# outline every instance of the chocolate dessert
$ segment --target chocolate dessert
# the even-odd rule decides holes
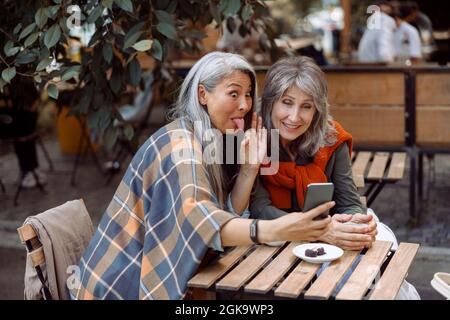
[[[305,255],[308,257],[315,257],[325,255],[326,253],[323,247],[320,247],[312,249],[308,249],[305,251]]]

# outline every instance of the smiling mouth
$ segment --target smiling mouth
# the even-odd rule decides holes
[[[288,124],[284,122],[281,123],[288,129],[292,129],[291,130],[300,128],[302,126],[300,125],[296,125]]]

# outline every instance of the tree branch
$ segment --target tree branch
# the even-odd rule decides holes
[[[0,27],[0,32],[1,32],[7,36],[10,40],[16,43],[21,44],[17,41],[13,38],[13,36],[12,38],[10,34],[6,32],[3,28]]]
[[[27,77],[34,77],[34,75],[32,74],[27,74],[16,71],[16,74]],[[2,61],[7,67],[8,68],[12,67],[11,66],[10,63],[9,65],[0,53],[0,58]]]
[[[5,65],[9,68],[10,68],[10,64],[7,63],[4,59],[0,53],[0,58]]]

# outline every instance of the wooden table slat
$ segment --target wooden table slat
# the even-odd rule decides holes
[[[349,300],[361,300],[369,288],[375,278],[379,272],[382,265],[392,245],[392,242],[386,241],[376,241],[370,249],[364,255],[354,271],[336,297],[336,299]]]
[[[334,261],[324,270],[307,291],[305,294],[305,298],[316,299],[328,299],[331,295],[339,282],[343,277],[354,261],[359,255],[360,251],[345,251],[341,258]]]
[[[367,165],[371,157],[371,152],[359,152],[352,166],[352,173],[353,179],[358,189],[359,188],[363,188],[364,186],[364,175],[366,168]]]
[[[302,291],[308,284],[320,268],[320,264],[314,264],[302,261],[300,263],[279,286],[274,293],[275,296],[291,298],[296,298],[300,295]]]
[[[208,288],[219,278],[228,271],[231,267],[235,265],[241,257],[249,251],[252,246],[240,246],[235,248],[231,251],[218,260],[215,264],[207,267],[196,274],[193,278],[189,280],[188,285],[190,287],[204,288]]]
[[[290,243],[275,259],[244,288],[245,291],[255,293],[259,293],[263,294],[268,292],[283,276],[293,265],[298,258],[292,253],[293,249],[300,243]]]
[[[383,178],[387,163],[389,159],[389,153],[385,152],[377,152],[375,155],[367,177],[367,179],[381,179]]]
[[[393,155],[389,169],[387,177],[388,180],[399,180],[403,178],[406,160],[406,153],[400,152],[394,152]]]
[[[261,245],[246,258],[235,268],[221,280],[216,283],[216,289],[237,290],[249,280],[254,274],[258,272],[261,268],[281,247],[273,247]]]
[[[400,244],[388,266],[380,279],[376,285],[374,290],[370,296],[370,300],[391,300],[395,298],[407,274],[409,268],[419,248],[419,244],[409,243],[400,243]]]

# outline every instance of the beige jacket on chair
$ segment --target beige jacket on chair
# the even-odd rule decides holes
[[[94,230],[89,214],[82,199],[78,200],[69,201],[62,205],[48,210],[37,215],[28,217],[23,224],[31,224],[36,232],[43,247],[45,259],[45,265],[41,266],[45,278],[53,299],[58,300],[69,299],[66,281],[70,274],[67,273],[69,266],[77,266],[87,245],[93,236]],[[33,268],[29,257],[27,257],[24,283],[25,285],[24,298],[28,300],[42,299],[41,289],[42,285],[34,268]]]

